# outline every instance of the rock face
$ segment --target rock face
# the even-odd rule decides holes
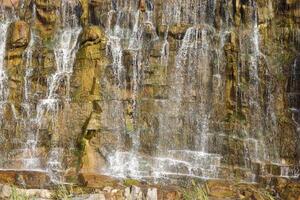
[[[27,0],[22,1],[5,1],[0,10],[0,166],[4,175],[0,182],[20,184],[16,174],[21,174],[29,184],[26,171],[40,172],[45,187],[62,182],[80,183],[89,187],[100,188],[106,184],[117,184],[116,178],[132,178],[144,182],[171,185],[185,185],[193,179],[219,179],[229,181],[261,184],[276,178],[299,179],[300,140],[299,136],[300,48],[300,3],[295,0],[228,0],[224,1],[196,0],[175,1],[171,0],[91,0]],[[264,194],[255,192],[257,188],[248,187],[230,188],[226,183],[207,183],[213,199],[232,198],[251,199],[265,199]],[[285,186],[276,185],[278,193],[284,199],[298,198],[297,183],[288,181]],[[132,188],[122,194],[125,199],[130,199],[132,195],[140,199],[158,199],[156,191],[141,192],[139,188]],[[172,199],[177,198],[177,193],[166,198]],[[87,198],[104,198],[100,196]]]

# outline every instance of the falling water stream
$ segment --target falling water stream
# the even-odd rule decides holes
[[[37,126],[37,130],[29,129],[27,139],[25,152],[29,153],[29,158],[24,158],[23,162],[26,169],[37,170],[43,170],[45,167],[40,158],[41,155],[38,153],[37,144],[40,138],[40,131],[45,122],[45,118],[50,115],[50,122],[55,127],[57,116],[60,110],[60,105],[61,101],[67,104],[70,100],[70,77],[73,71],[73,67],[77,50],[77,42],[81,29],[78,20],[73,12],[69,13],[69,10],[75,10],[72,6],[77,5],[70,1],[61,1],[62,24],[62,28],[58,31],[54,48],[54,53],[56,64],[56,71],[47,78],[47,88],[46,98],[40,99],[36,107],[36,116],[29,123],[33,126]],[[59,143],[56,137],[51,142],[51,149],[48,155],[48,159],[46,169],[49,173],[52,181],[57,182],[62,181],[60,174],[63,169],[62,162],[63,150],[59,145]],[[29,113],[27,113],[28,116],[32,116],[29,100],[30,90],[30,77],[32,74],[32,54],[35,43],[38,39],[34,32],[32,32],[30,44],[28,45],[26,53],[26,65],[27,67],[25,77],[25,101],[24,105],[28,108]],[[66,87],[65,94],[61,96],[57,94],[60,87]],[[59,133],[51,133],[54,135]],[[54,132],[59,131],[54,129]]]
[[[65,85],[66,89],[65,95],[63,101],[67,102],[70,101],[70,77],[73,71],[73,67],[77,50],[77,42],[79,35],[81,32],[81,28],[78,24],[77,18],[73,12],[70,14],[67,13],[69,9],[74,10],[73,6],[74,2],[70,1],[62,0],[62,24],[63,28],[59,31],[58,35],[58,39],[54,48],[54,52],[56,64],[56,71],[48,79],[48,87],[47,98],[42,100],[41,101],[37,108],[37,119],[40,123],[40,112],[54,112],[54,116],[57,115],[60,100],[57,96],[57,91],[63,80]],[[58,141],[52,141],[51,149],[49,153],[47,168],[50,172],[52,181],[60,181],[59,177],[59,172],[63,170],[62,162],[64,151],[63,153],[63,148],[59,147]]]
[[[5,67],[5,62],[4,60],[6,51],[6,47],[7,33],[10,22],[9,20],[4,18],[4,20],[2,21],[0,21],[0,120],[2,117],[2,113],[3,107],[6,102],[8,94],[7,83],[7,77]],[[2,7],[0,7],[0,11],[3,12]]]
[[[250,15],[248,24],[237,29],[234,25],[234,16],[230,10],[234,5],[233,1],[225,0],[220,3],[216,0],[170,0],[162,1],[159,12],[155,8],[156,4],[151,0],[143,1],[145,8],[141,9],[138,0],[113,0],[102,25],[107,38],[106,55],[112,61],[105,71],[112,70],[112,80],[107,76],[102,77],[101,84],[108,84],[109,88],[101,88],[107,96],[101,98],[101,130],[115,137],[114,145],[105,152],[102,147],[98,149],[105,157],[106,165],[100,170],[103,174],[120,178],[151,179],[155,182],[172,180],[183,177],[206,179],[225,178],[223,172],[230,169],[229,164],[235,170],[242,170],[244,182],[256,182],[258,177],[253,166],[261,166],[261,175],[269,175],[266,168],[268,164],[279,166],[281,172],[279,176],[287,177],[296,176],[285,162],[280,159],[278,145],[273,141],[278,133],[278,122],[275,97],[273,93],[274,85],[268,57],[262,53],[258,4],[253,0],[244,5]],[[22,152],[22,170],[40,170],[49,174],[52,182],[63,182],[65,152],[60,140],[61,131],[58,125],[61,116],[72,102],[71,81],[77,53],[80,46],[78,41],[82,30],[76,5],[77,1],[62,0],[57,14],[60,20],[55,36],[51,41],[50,49],[54,58],[53,71],[42,78],[46,80],[44,91],[34,94],[33,77],[36,72],[34,60],[34,56],[42,39],[33,28],[30,34],[30,41],[23,55],[25,65],[24,76],[24,96],[22,101],[23,123],[25,127],[25,143],[17,150]],[[8,79],[5,66],[6,45],[8,37],[7,32],[11,20],[4,18],[0,23],[0,120],[9,94],[7,83]],[[295,59],[292,70],[292,87],[297,88],[299,58]],[[44,151],[39,145],[48,127],[51,137],[49,149]],[[291,105],[291,111],[299,133],[299,109]],[[224,145],[232,143],[243,149],[233,150],[228,147],[226,152]],[[36,20],[36,5],[32,4],[32,25]],[[233,120],[234,129],[229,135],[227,120]],[[220,117],[219,109],[224,109],[224,113],[231,108],[233,112]],[[247,119],[249,123],[242,128],[239,117]],[[240,160],[232,160],[231,153],[241,150],[237,156]],[[237,57],[228,59],[228,50]],[[234,61],[238,60],[232,68],[228,60]],[[260,98],[264,90],[264,101]],[[236,42],[236,47],[228,46]],[[235,177],[231,171],[228,176]],[[152,98],[149,91],[155,93]],[[157,89],[166,88],[163,92]],[[262,75],[262,67],[266,68]],[[145,146],[153,148],[145,150]]]
[[[203,95],[207,93],[208,80],[205,78],[209,76],[209,62],[208,58],[210,41],[209,35],[214,31],[209,25],[199,26],[195,25],[188,29],[186,32],[176,56],[176,66],[169,95],[171,103],[161,100],[156,100],[155,104],[161,104],[162,108],[168,112],[159,114],[158,119],[160,126],[160,131],[166,135],[177,128],[167,129],[172,123],[175,127],[174,117],[178,117],[184,108],[181,107],[182,102],[186,101],[185,95],[190,95],[185,93],[184,87],[185,83],[184,74],[187,68],[190,77],[193,77],[193,83],[189,84],[187,91],[192,91],[197,81],[197,74],[201,74],[201,91],[199,91],[203,100],[199,103],[201,108],[190,108],[191,112],[186,114],[197,124],[198,138],[195,142],[198,146],[197,151],[193,151],[186,149],[178,149],[174,146],[167,147],[161,142],[158,146],[158,150],[156,157],[147,157],[139,154],[139,143],[140,139],[139,127],[135,126],[133,133],[132,142],[133,143],[131,151],[127,152],[118,151],[109,157],[109,165],[107,169],[107,174],[119,177],[125,177],[129,176],[134,178],[153,177],[157,180],[170,176],[186,176],[202,178],[210,178],[217,177],[218,172],[217,168],[220,164],[221,156],[216,154],[211,154],[207,152],[208,133],[208,125],[209,115],[205,109],[208,98]],[[191,13],[185,5],[193,6],[188,2],[181,3],[176,1],[175,4],[164,3],[163,7],[164,9],[162,21],[167,27],[164,37],[164,41],[161,50],[161,63],[166,67],[168,63],[170,49],[168,41],[168,36],[169,26],[181,22],[187,22],[196,24],[204,21],[206,16],[203,15],[197,16],[198,10],[205,14],[206,4],[206,0],[200,3],[199,7],[193,7]],[[134,21],[130,36],[126,38],[129,44],[128,49],[132,52],[133,62],[133,83],[132,87],[133,111],[133,121],[138,115],[139,102],[137,100],[137,96],[143,75],[142,73],[141,66],[145,65],[144,60],[139,52],[140,49],[143,44],[143,26],[139,25],[140,11],[135,11],[132,15],[132,11],[128,13]],[[119,44],[113,53],[114,66],[119,63],[118,67],[113,68],[124,68],[120,61],[121,53]],[[114,29],[123,34],[127,29],[122,30],[117,22]],[[124,13],[119,8],[120,16],[124,17]],[[209,7],[214,11],[215,2]],[[114,41],[121,41],[123,38],[114,38]],[[157,39],[154,35],[153,40]],[[125,46],[123,51],[128,47]],[[193,112],[197,109],[197,113]],[[125,9],[130,7],[124,7]]]

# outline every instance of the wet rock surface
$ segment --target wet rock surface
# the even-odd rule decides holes
[[[221,179],[220,181],[208,181],[205,186],[210,199],[268,199],[267,193],[279,199],[299,200],[299,128],[300,26],[300,4],[295,0],[204,1],[144,0],[137,1],[117,0],[79,0],[46,0],[4,1],[0,9],[0,165],[0,182],[28,188],[47,188],[46,194],[29,194],[46,200],[54,186],[62,183],[77,184],[85,188],[92,188],[100,191],[93,193],[76,194],[73,199],[171,199],[184,198],[184,191],[178,188],[164,192],[164,187],[191,185],[192,180]],[[119,188],[119,184],[129,178],[145,185]],[[3,197],[8,198],[7,189],[3,189]],[[154,183],[163,187],[150,187]]]

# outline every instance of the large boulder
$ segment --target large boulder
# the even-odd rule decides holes
[[[9,30],[9,36],[8,44],[9,48],[27,47],[25,46],[27,46],[30,40],[30,29],[28,24],[24,21],[19,20],[19,21],[14,22],[10,25]]]

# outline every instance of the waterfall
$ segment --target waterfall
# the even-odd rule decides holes
[[[252,35],[250,39],[251,43],[251,47],[250,45],[251,51],[249,65],[250,65],[249,70],[250,87],[249,90],[249,106],[251,110],[252,114],[251,115],[251,122],[253,126],[255,125],[256,127],[254,131],[259,133],[260,135],[262,131],[262,127],[259,122],[262,118],[261,117],[261,106],[259,100],[259,86],[260,82],[258,74],[259,60],[260,56],[259,37],[258,21],[257,14],[257,9],[256,2],[252,1],[251,0],[250,4],[253,8],[253,16],[252,31],[253,31]],[[258,140],[262,138],[255,139],[250,136],[249,143],[254,142],[254,148],[251,159],[254,161],[261,161],[265,158],[263,158],[257,153],[262,151],[259,148],[261,141]],[[262,152],[265,152],[264,149]],[[258,136],[261,137],[263,136]]]
[[[42,101],[42,109],[44,103],[46,106],[47,112],[52,112],[57,113],[59,100],[57,97],[57,91],[60,86],[62,80],[63,80],[66,88],[65,97],[64,97],[66,102],[70,101],[70,77],[73,71],[73,67],[77,50],[77,42],[79,35],[81,31],[81,27],[75,26],[67,27],[63,28],[59,34],[59,40],[54,50],[56,63],[57,68],[55,73],[48,79],[48,91],[47,98]],[[58,178],[55,172],[63,170],[62,164],[63,154],[63,149],[55,144],[59,141],[53,141],[52,148],[50,152],[48,163],[48,169],[50,172],[54,172],[54,176],[52,176],[53,181],[58,181]],[[67,4],[63,1],[63,5]]]
[[[11,116],[15,118],[16,127],[3,127],[10,132],[22,135],[22,144],[12,145],[18,160],[22,160],[22,170],[38,170],[49,174],[52,182],[57,183],[63,182],[63,173],[77,158],[72,151],[76,144],[83,136],[84,142],[89,142],[92,154],[102,158],[92,163],[98,165],[102,160],[104,164],[92,170],[106,175],[119,178],[131,178],[160,183],[176,183],[184,177],[199,179],[238,179],[248,182],[256,182],[259,176],[297,177],[297,173],[292,167],[289,160],[282,159],[279,137],[282,130],[281,117],[290,117],[284,112],[285,102],[276,98],[282,88],[276,86],[280,69],[275,67],[274,60],[269,56],[278,55],[269,49],[269,41],[265,39],[269,26],[267,19],[260,18],[260,5],[254,0],[247,1],[213,0],[166,0],[159,2],[152,0],[139,1],[135,0],[112,0],[110,6],[105,2],[91,1],[88,6],[96,5],[84,26],[83,39],[86,35],[88,41],[78,41],[82,30],[79,20],[82,11],[77,0],[62,0],[60,4],[47,8],[43,1],[38,1],[28,6],[33,14],[20,17],[32,27],[28,47],[17,49],[24,53],[20,69],[5,68],[7,31],[10,24],[15,18],[11,20],[6,16],[0,23],[0,120],[5,110],[3,104],[10,103]],[[295,58],[291,72],[289,97],[291,114],[299,132],[298,84],[299,58]],[[94,76],[82,89],[87,91],[90,83],[96,93],[88,94],[86,99],[73,102],[71,78],[84,82],[88,75]],[[15,102],[14,97],[10,98],[16,81],[8,75],[22,74],[22,102]],[[85,127],[82,121],[88,121],[93,117],[85,118],[96,112],[98,117],[92,119],[97,128],[93,129],[91,139],[81,132]],[[98,56],[103,54],[105,40],[88,25],[105,30],[107,40],[105,63]],[[84,66],[89,54],[98,53],[91,56],[94,67]],[[73,68],[75,64],[81,68],[78,76],[73,77]],[[284,53],[288,45],[276,44],[276,48]],[[21,8],[25,10],[27,5],[22,0]],[[76,55],[80,48],[78,61],[76,64]],[[72,124],[80,121],[72,131]],[[272,172],[271,167],[277,168],[276,174]],[[6,56],[9,62],[15,57]],[[269,0],[268,9],[273,10]],[[66,150],[69,143],[72,150]],[[22,103],[20,110],[18,103]]]
[[[120,127],[124,123],[126,127],[131,127],[132,130],[126,130],[127,133],[130,134],[132,142],[132,149],[128,152],[123,152],[117,149],[117,151],[110,154],[108,161],[109,168],[105,171],[110,175],[121,177],[125,177],[128,175],[134,177],[140,176],[138,173],[139,169],[139,159],[136,155],[139,149],[140,136],[139,129],[137,126],[137,114],[138,104],[137,100],[139,92],[140,79],[141,73],[141,52],[140,52],[142,45],[142,31],[140,23],[140,13],[137,9],[137,2],[133,1],[126,1],[118,0],[111,7],[115,9],[109,12],[108,24],[106,34],[109,39],[108,46],[113,59],[112,65],[114,74],[116,78],[118,88],[120,91],[125,89],[128,84],[131,86],[131,96],[132,100],[126,108],[124,104],[120,108],[118,100],[113,103],[116,104],[117,112],[122,117]],[[123,63],[123,51],[129,51],[132,58],[132,81],[126,84],[125,75],[127,71]],[[117,16],[116,24],[111,23],[113,14]],[[123,132],[121,132],[119,136],[119,145],[122,146],[122,139]],[[123,20],[128,19],[130,21],[124,22],[127,26],[122,25]],[[129,117],[123,115],[128,112],[132,112]],[[133,27],[131,29],[127,23],[132,23]]]
[[[54,49],[54,51],[56,63],[57,68],[55,73],[49,78],[48,83],[48,99],[52,99],[55,98],[56,94],[55,94],[57,90],[62,79],[66,78],[67,79],[66,84],[67,89],[66,90],[66,100],[70,99],[69,95],[70,85],[70,76],[73,71],[73,67],[76,53],[77,44],[77,40],[79,35],[81,31],[81,27],[67,27],[62,30],[59,34],[59,42],[58,40],[57,45]]]
[[[250,65],[249,73],[251,89],[250,87],[249,102],[250,108],[257,113],[258,113],[259,118],[261,114],[260,105],[260,103],[258,98],[259,92],[259,82],[260,82],[258,74],[259,60],[260,56],[259,41],[259,33],[258,24],[257,11],[257,7],[255,2],[253,2],[253,34],[251,38],[252,46],[251,46]],[[256,127],[256,131],[262,131],[260,127]],[[255,123],[257,122],[259,121],[255,121]]]
[[[4,105],[7,99],[8,95],[7,82],[7,78],[6,71],[4,65],[5,67],[4,57],[5,59],[6,48],[7,32],[10,22],[7,20],[0,22],[0,111],[0,118],[2,118],[2,114],[1,113],[3,109],[3,105]]]
[[[31,90],[31,83],[30,79],[32,75],[33,71],[33,63],[32,59],[33,55],[33,49],[37,39],[37,37],[32,30],[31,35],[30,43],[24,53],[26,62],[25,64],[26,66],[25,70],[24,85],[24,97],[22,105],[29,120],[26,119],[25,122],[27,125],[26,129],[27,135],[24,149],[22,150],[23,152],[23,164],[25,169],[36,169],[41,170],[42,168],[41,163],[38,157],[37,150],[37,146],[38,140],[36,132],[32,129],[32,125],[33,123],[31,119],[30,119],[32,115],[32,106],[30,102]]]
[[[117,77],[117,83],[119,87],[125,86],[124,85],[124,67],[122,63],[123,55],[123,50],[121,44],[121,39],[117,37],[111,36],[109,38],[108,44],[111,48],[113,60],[113,66],[114,76]]]
[[[164,40],[161,51],[161,64],[165,66],[169,65],[168,64],[169,58],[169,50],[170,52],[169,47],[170,49],[168,39],[169,26],[168,26],[166,31],[165,33]]]
[[[131,31],[125,28],[121,29],[118,23],[121,19],[119,13],[124,14],[122,10],[117,10],[117,23],[114,27],[109,21],[108,26],[111,31],[107,31],[108,37],[112,39],[109,45],[114,46],[115,50],[112,51],[113,65],[114,70],[115,66],[124,67],[119,61],[121,56],[119,45],[114,44],[113,41],[118,41],[127,40],[128,42],[124,42],[122,47],[131,51],[133,67],[132,73],[133,81],[132,79],[133,123],[133,131],[129,132],[132,138],[132,148],[129,152],[118,151],[109,157],[108,166],[106,170],[107,174],[119,177],[126,177],[141,178],[154,177],[157,181],[167,176],[186,176],[202,178],[216,177],[218,173],[217,168],[220,164],[221,155],[207,153],[208,131],[209,133],[208,125],[209,115],[207,115],[205,107],[207,102],[207,97],[202,97],[201,107],[197,109],[197,116],[192,109],[189,117],[197,123],[197,130],[199,134],[197,141],[199,151],[177,150],[170,147],[166,148],[163,144],[163,138],[160,138],[161,144],[158,144],[158,149],[160,149],[155,157],[148,157],[139,154],[139,150],[141,137],[139,132],[140,128],[135,126],[135,120],[139,115],[139,101],[137,101],[137,95],[141,92],[139,88],[142,83],[142,66],[146,63],[141,62],[144,58],[140,51],[142,44],[142,35],[143,31],[139,24],[139,19],[143,15],[138,11],[129,15],[133,16],[133,26]],[[186,65],[189,74],[193,79],[193,84],[189,84],[189,87],[193,88],[196,80],[195,73],[200,74],[201,84],[201,94],[205,95],[208,82],[207,77],[209,73],[209,61],[208,56],[210,36],[214,31],[209,25],[199,26],[195,25],[187,30],[180,48],[177,53],[176,60],[176,67],[170,94],[170,98],[173,104],[166,104],[157,100],[157,103],[161,103],[163,107],[167,112],[160,118],[159,123],[163,128],[175,123],[172,119],[174,114],[179,115],[182,102],[187,94],[185,94],[183,86],[186,84],[183,75]],[[181,6],[191,6],[190,2],[186,2],[182,4],[178,3],[164,6],[164,8],[174,14],[175,18],[165,19],[171,15],[164,16],[163,22],[168,25],[183,20],[188,20],[189,17],[179,14]],[[168,27],[165,33],[164,40],[161,51],[161,64],[167,66],[169,57]],[[207,6],[204,0],[201,4],[201,10],[204,11]],[[188,167],[187,171],[179,169],[181,165]],[[204,13],[198,20],[203,22],[205,18]],[[194,23],[196,21],[195,17],[196,11],[193,14]],[[109,11],[110,15],[115,14],[115,11]],[[167,134],[170,130],[165,130]],[[157,36],[153,36],[154,40]]]
[[[62,16],[61,17],[62,28],[58,31],[54,49],[54,53],[56,64],[56,71],[47,78],[47,93],[44,99],[40,99],[36,107],[36,115],[34,122],[37,126],[37,132],[33,134],[29,134],[28,145],[32,152],[35,152],[36,145],[39,139],[39,132],[46,120],[46,114],[51,119],[49,123],[55,124],[61,107],[60,102],[62,101],[66,103],[70,100],[70,77],[73,71],[73,67],[77,50],[78,48],[77,42],[79,35],[82,32],[74,12],[69,13],[69,9],[74,10],[75,2],[63,1],[62,0],[61,9]],[[46,169],[49,173],[53,182],[57,182],[61,181],[59,173],[63,170],[62,160],[63,150],[59,145],[58,138],[54,138],[51,142],[51,149],[48,156],[47,166]],[[27,55],[28,59],[27,60],[29,66],[30,66],[32,54],[31,49],[32,44],[29,44]],[[31,168],[31,169],[38,165],[38,159],[35,163],[26,163],[27,167]],[[64,94],[60,94],[58,91],[61,86],[65,88]],[[30,76],[31,69],[27,68],[26,75]],[[52,135],[56,135],[58,130],[54,129]],[[29,88],[26,88],[25,96],[29,92]],[[32,39],[35,37],[32,34]],[[26,80],[25,84],[29,82]]]

